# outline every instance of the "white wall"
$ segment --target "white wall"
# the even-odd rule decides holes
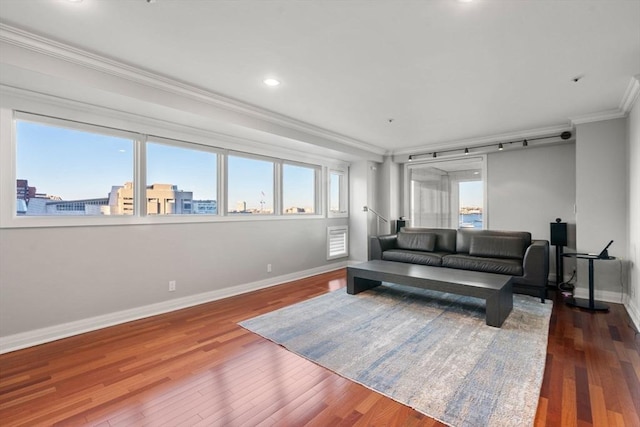
[[[625,118],[580,124],[576,128],[576,160],[577,248],[578,252],[598,253],[606,243],[613,239],[614,243],[609,249],[609,254],[619,259],[611,261],[594,261],[594,279],[596,299],[621,303],[624,286],[628,241],[627,216],[628,212],[627,135],[627,122]],[[578,283],[576,289],[576,296],[584,297],[588,288],[587,261],[578,261]]]
[[[530,231],[535,239],[550,240],[550,224],[559,218],[568,223],[569,237],[568,248],[575,248],[575,216],[574,212],[575,196],[575,143],[570,143],[559,144],[490,153],[487,160],[487,187],[488,229],[500,230]],[[551,247],[550,261],[551,269],[551,278],[555,279],[555,247]],[[572,270],[574,264],[569,260],[565,260],[564,267],[565,279]]]
[[[385,217],[389,219],[388,232],[395,232],[396,221],[400,215],[400,195],[401,191],[395,191],[395,189],[400,188],[399,180],[400,170],[400,164],[394,163],[391,156],[385,156],[384,161],[381,165],[382,172],[380,176],[381,197],[379,201],[381,212]]]
[[[640,327],[640,217],[640,96],[635,100],[635,104],[628,117],[628,146],[627,167],[629,174],[628,199],[629,199],[627,215],[629,226],[628,257],[629,261],[629,277],[626,304],[627,309],[634,321],[637,328]]]
[[[365,262],[368,258],[368,240],[370,217],[374,215],[368,212],[364,212],[362,208],[369,204],[369,184],[370,164],[366,160],[352,163],[349,172],[349,208],[350,212],[349,223],[350,245],[350,260],[357,262]]]

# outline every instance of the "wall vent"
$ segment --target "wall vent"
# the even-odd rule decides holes
[[[327,228],[327,260],[329,260],[348,256],[348,226],[331,226]]]

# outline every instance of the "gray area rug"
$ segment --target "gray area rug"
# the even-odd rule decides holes
[[[536,298],[515,294],[513,310],[500,329],[485,325],[485,303],[479,299],[389,284],[356,295],[347,295],[345,288],[239,323],[244,327],[320,365],[451,426],[533,426],[545,365],[549,322],[552,308],[551,302],[542,305]]]

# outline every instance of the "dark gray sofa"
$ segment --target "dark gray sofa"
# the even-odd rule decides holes
[[[513,288],[515,292],[539,296],[543,302],[547,294],[547,282],[549,270],[549,242],[545,240],[532,240],[530,232],[502,231],[471,229],[405,228],[396,234],[371,237],[370,258],[391,261],[503,274],[513,276]]]

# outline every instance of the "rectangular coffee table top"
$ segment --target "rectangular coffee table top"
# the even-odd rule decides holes
[[[499,290],[503,288],[505,284],[511,280],[511,276],[499,274],[455,269],[389,261],[379,260],[372,260],[363,263],[347,267],[355,271],[381,273],[384,275],[391,275],[408,276],[417,279],[422,279],[437,282],[448,283],[490,290]]]
[[[512,283],[512,277],[507,275],[455,269],[379,260],[373,260],[347,268],[347,293],[353,295],[380,285],[384,282],[388,282],[480,298],[486,300],[486,325],[500,328],[511,311],[513,306]]]

